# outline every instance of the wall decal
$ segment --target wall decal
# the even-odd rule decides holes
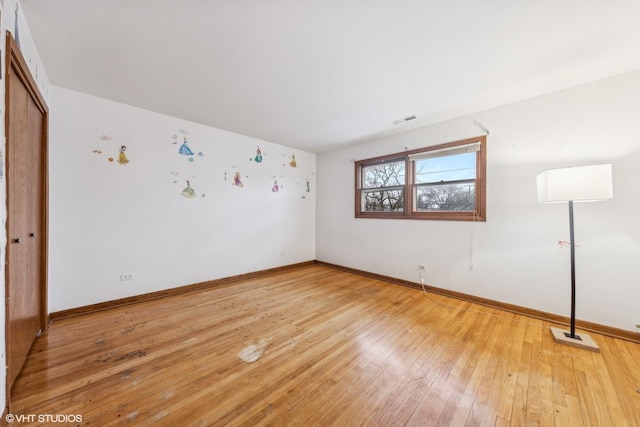
[[[179,149],[179,154],[187,156],[192,156],[195,154],[194,153],[189,147],[185,136],[183,139],[183,142]]]
[[[112,137],[104,134],[100,136],[99,139],[103,141],[111,141],[112,139]]]
[[[310,183],[308,179],[306,181],[306,192],[310,192]]]
[[[237,186],[241,188],[243,187],[243,184],[241,180],[241,176],[239,172],[236,172],[234,176],[234,180],[233,185]]]
[[[560,248],[565,247],[570,247],[571,245],[569,241],[564,241],[560,240],[562,241],[558,241],[558,244]],[[580,246],[579,244],[575,244],[574,247],[577,248],[575,249],[580,248]]]
[[[113,157],[109,157],[108,160],[110,163],[114,161],[114,158]]]
[[[178,150],[179,154],[187,157],[189,162],[194,162],[194,156],[196,156],[195,152],[189,147],[189,144],[185,136],[183,138],[183,142]],[[174,134],[172,137],[173,142],[172,143],[173,145],[177,144],[178,136]],[[201,151],[197,153],[197,157],[204,157],[204,153]],[[179,130],[180,133],[188,134],[188,132],[184,130]]]
[[[122,145],[124,146],[121,146],[119,155],[118,159],[118,163],[122,165],[125,165],[130,162],[129,161],[125,154],[126,148],[126,146]]]
[[[261,163],[263,159],[262,153],[259,147],[256,150],[256,154],[254,159],[256,163]]]
[[[289,163],[290,166],[294,168],[298,167],[297,166],[297,163],[295,157],[296,156],[292,154],[291,157],[291,161]]]
[[[277,181],[278,180],[274,180],[274,183],[272,187],[272,192],[279,192],[279,188],[280,188]]]
[[[188,179],[187,182],[187,187],[182,190],[181,195],[186,198],[195,198],[196,196],[196,194],[194,190],[190,185],[190,183]]]

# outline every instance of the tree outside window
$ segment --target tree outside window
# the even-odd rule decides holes
[[[365,166],[362,171],[363,183],[363,210],[370,212],[401,212],[404,208],[405,163],[403,159],[403,161],[388,162],[376,165],[369,166]]]

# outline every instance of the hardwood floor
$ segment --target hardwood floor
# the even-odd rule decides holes
[[[81,415],[81,425],[156,425],[177,426],[242,425],[307,426],[314,425],[481,426],[640,426],[640,345],[591,333],[602,350],[599,354],[555,343],[548,329],[549,323],[403,287],[317,265],[307,265],[208,289],[54,321],[47,334],[38,338],[13,389],[12,414]],[[259,357],[255,362],[244,362],[241,357]]]

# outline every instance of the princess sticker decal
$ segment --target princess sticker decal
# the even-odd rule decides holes
[[[129,161],[126,156],[125,152],[126,150],[126,146],[122,145],[124,146],[121,146],[119,155],[118,159],[118,163],[122,165],[125,165],[130,162]]]
[[[181,195],[186,198],[195,198],[196,196],[196,194],[194,190],[190,185],[190,183],[187,179],[187,187],[182,190]]]
[[[274,183],[272,188],[272,192],[276,193],[277,192],[279,191],[279,186],[277,180],[274,180]]]
[[[288,164],[292,167],[295,168],[297,167],[296,158],[295,160],[295,155],[292,154],[290,163]]]
[[[236,172],[233,179],[233,185],[237,186],[241,188],[243,187],[243,184],[241,180],[241,176],[239,172]]]
[[[256,163],[261,163],[263,159],[262,153],[259,147],[258,147],[256,151],[256,155],[254,159]]]
[[[189,147],[187,142],[186,137],[184,137],[183,142],[179,149],[179,154],[187,156],[192,156],[195,154],[194,153]]]

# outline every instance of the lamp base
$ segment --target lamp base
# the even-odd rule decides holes
[[[575,338],[571,338],[569,331],[562,330],[551,326],[550,330],[556,342],[596,352],[600,352],[599,346],[593,340],[589,335],[583,333],[579,334],[575,333]]]

